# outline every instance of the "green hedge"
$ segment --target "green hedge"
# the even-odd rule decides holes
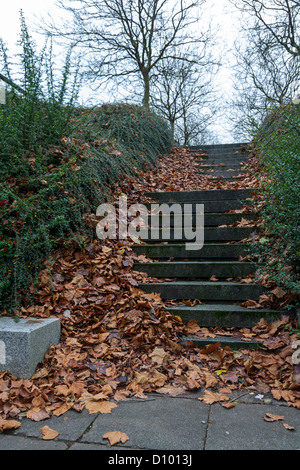
[[[29,301],[32,297],[34,284],[44,262],[56,248],[60,248],[74,240],[80,243],[84,236],[95,237],[95,228],[89,220],[95,216],[97,206],[108,197],[112,185],[127,175],[135,175],[137,170],[154,164],[158,154],[168,152],[172,142],[171,132],[166,122],[143,108],[124,104],[106,105],[93,109],[74,108],[78,91],[77,74],[78,68],[71,68],[71,50],[67,56],[60,78],[55,75],[52,60],[51,44],[38,53],[30,37],[23,17],[21,15],[21,34],[20,73],[17,88],[8,87],[6,105],[0,105],[0,312],[15,313],[19,307],[21,297],[28,296]],[[3,67],[1,71],[11,82],[15,82],[8,65],[7,50],[0,40],[0,51]]]
[[[171,134],[167,124],[155,115],[142,108],[128,105],[108,105],[92,111],[85,110],[80,113],[83,120],[79,130],[75,130],[69,137],[63,136],[58,144],[23,156],[22,167],[28,169],[19,175],[13,170],[14,175],[2,177],[0,183],[0,289],[1,311],[5,308],[10,312],[18,307],[20,289],[27,290],[40,269],[42,261],[56,248],[60,247],[72,240],[80,241],[81,235],[95,236],[95,228],[90,226],[88,222],[89,215],[94,216],[98,205],[107,198],[112,185],[127,175],[135,175],[137,170],[154,164],[158,154],[167,152],[171,145]]]
[[[264,218],[263,231],[263,236],[260,242],[253,247],[263,263],[263,267],[260,271],[288,292],[300,295],[299,275],[300,271],[300,133],[300,105],[285,105],[275,110],[261,128],[256,138],[257,148],[263,175],[263,193],[265,204],[261,214]]]

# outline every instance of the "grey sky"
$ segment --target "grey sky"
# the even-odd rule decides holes
[[[13,52],[18,39],[19,29],[19,12],[22,8],[31,33],[38,44],[43,43],[43,39],[32,33],[32,25],[36,17],[42,17],[46,15],[48,11],[55,17],[59,17],[62,11],[55,7],[55,0],[8,0],[0,9],[0,36],[8,47],[9,51]],[[212,21],[213,25],[217,25],[217,29],[219,38],[219,44],[218,51],[222,50],[222,55],[224,63],[219,75],[220,103],[226,99],[231,93],[231,72],[230,68],[231,60],[230,51],[237,34],[238,18],[238,14],[234,14],[232,9],[228,0],[208,0],[207,4],[209,8],[207,15]],[[219,138],[224,141],[230,140],[231,136],[226,133],[223,125],[216,124],[215,131],[219,134]],[[88,98],[93,95],[86,86],[81,95],[81,101],[84,101]]]

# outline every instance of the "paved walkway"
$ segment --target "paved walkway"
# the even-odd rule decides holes
[[[181,451],[197,459],[192,451],[209,450],[300,450],[300,411],[288,406],[285,402],[278,402],[267,396],[260,396],[255,393],[241,392],[233,392],[232,397],[235,407],[226,409],[218,403],[207,405],[197,399],[203,395],[203,391],[196,394],[188,394],[176,397],[168,397],[156,394],[149,395],[147,400],[131,400],[119,403],[110,415],[90,414],[86,411],[79,413],[71,410],[61,417],[54,417],[42,422],[34,422],[26,418],[21,419],[22,425],[18,430],[0,435],[0,450],[101,450],[106,452],[107,459],[112,457],[143,456],[144,466],[150,464],[155,452],[177,455],[173,451]],[[119,430],[128,435],[129,439],[124,445],[120,444],[112,447],[102,437],[105,433]],[[47,441],[43,440],[41,430],[45,425],[60,433],[56,440]],[[267,413],[285,418],[283,420],[271,422],[263,420]],[[287,430],[282,423],[292,426],[295,430]],[[143,462],[138,465],[143,469]]]

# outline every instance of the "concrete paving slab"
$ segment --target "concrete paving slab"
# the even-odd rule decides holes
[[[96,418],[96,415],[90,415],[86,409],[79,413],[73,410],[71,410],[59,417],[54,416],[42,422],[35,422],[26,418],[21,419],[22,426],[14,432],[14,435],[25,435],[29,437],[34,437],[41,438],[42,434],[40,429],[45,426],[49,427],[60,433],[56,440],[75,441],[79,439]]]
[[[68,450],[81,451],[94,451],[99,450],[97,451],[116,452],[129,452],[133,449],[124,447],[105,445],[97,444],[79,443],[75,443],[70,446]]]
[[[59,442],[55,440],[51,441],[47,441],[40,439],[30,438],[17,436],[7,435],[0,435],[0,451],[25,451],[29,450],[34,451],[39,450],[43,450],[47,451],[52,450],[67,450],[67,443]]]
[[[223,408],[220,404],[212,405],[210,415],[209,424],[205,446],[205,450],[296,450],[300,449],[300,412],[293,408],[284,408],[276,406],[256,405],[243,404],[237,403],[235,408],[227,409]],[[284,421],[268,422],[263,419],[267,412],[275,415],[284,416]],[[293,426],[296,430],[290,431],[284,428],[283,423]]]
[[[139,449],[160,450],[203,450],[209,411],[209,407],[196,400],[189,400],[178,398],[169,399],[163,398],[158,398],[154,400],[141,402],[126,402],[119,404],[118,408],[114,409],[111,415],[100,415],[94,422],[91,428],[82,438],[80,442],[89,443],[97,443],[104,444],[106,441],[102,439],[103,434],[113,431],[120,431],[127,434],[130,440],[125,443],[123,447],[134,447]]]

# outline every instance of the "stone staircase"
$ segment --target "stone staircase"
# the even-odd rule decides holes
[[[197,147],[191,147],[190,149],[197,157],[197,154],[206,160],[205,162],[199,162],[199,173],[204,173],[213,179],[219,179],[231,181],[242,179],[245,175],[243,168],[243,163],[247,162],[249,158],[246,149],[248,144],[244,143],[238,144],[231,144],[207,146]]]
[[[185,237],[177,238],[171,229],[170,237],[164,238],[161,230],[158,240],[144,239],[145,244],[133,246],[136,254],[144,254],[154,262],[135,265],[135,270],[147,273],[151,278],[155,278],[161,282],[144,283],[139,287],[148,293],[159,293],[164,301],[177,300],[176,305],[168,307],[167,311],[182,318],[184,322],[196,320],[201,327],[252,328],[262,317],[271,322],[281,317],[282,312],[264,309],[247,309],[238,304],[250,300],[258,301],[260,296],[266,292],[262,286],[252,282],[248,283],[239,282],[236,278],[243,278],[256,271],[257,265],[251,262],[241,260],[248,252],[246,243],[241,242],[255,232],[255,227],[221,227],[239,222],[241,218],[252,220],[257,216],[253,213],[235,213],[230,211],[243,208],[253,193],[253,189],[230,189],[224,190],[148,193],[144,196],[153,198],[161,204],[192,204],[195,211],[196,204],[205,204],[205,240],[204,247],[198,251],[186,251]],[[195,147],[191,148],[195,158],[199,158],[200,171],[208,172],[219,180],[235,181],[236,177],[241,177],[240,165],[249,158],[240,143],[231,145]],[[219,342],[240,347],[240,343],[226,337],[203,339],[190,337],[186,339],[202,344]],[[257,343],[253,342],[242,343],[244,347],[257,347]],[[195,306],[187,306],[184,301],[198,300]],[[182,217],[174,214],[170,227],[176,226],[176,217]],[[206,154],[205,164],[203,164],[203,150]],[[195,212],[193,223],[195,224]]]

